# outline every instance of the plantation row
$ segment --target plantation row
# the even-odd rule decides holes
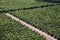
[[[56,38],[59,40],[60,38],[60,5],[58,6],[59,5],[51,7],[41,8],[30,10],[26,10],[22,11],[10,12],[11,14],[15,16],[28,23],[36,27],[37,28],[38,28],[43,31]]]
[[[48,4],[52,4],[54,3],[46,2],[38,2],[35,0],[17,0],[19,1],[15,0],[0,0],[0,9],[6,10],[9,9],[14,9],[21,8],[25,8],[30,7],[43,5]]]
[[[26,27],[25,27],[21,25],[19,24],[21,23],[19,23],[15,21],[14,21],[8,17],[3,14],[0,14],[0,40],[46,40],[46,39],[34,32],[33,32]]]

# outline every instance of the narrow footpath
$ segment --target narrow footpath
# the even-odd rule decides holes
[[[5,13],[5,15],[11,18],[16,21],[17,21],[23,25],[27,27],[33,31],[37,32],[39,34],[44,37],[48,40],[58,40],[56,39],[53,37],[52,37],[46,33],[40,30],[29,24],[25,22],[14,16],[8,13]]]

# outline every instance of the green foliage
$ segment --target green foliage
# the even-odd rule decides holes
[[[60,37],[60,6],[52,6],[54,7],[42,8],[41,8],[30,10],[21,11],[11,12],[10,13],[15,16],[28,23],[34,26],[36,26],[36,28],[38,28],[44,31],[50,35],[57,38],[58,40]]]
[[[55,37],[59,40],[60,38],[60,4],[59,6],[57,5],[55,6],[54,6],[50,7],[52,6],[41,8],[30,10],[26,10],[22,11],[21,9],[21,11],[11,12],[10,13],[15,16],[28,23],[34,26],[36,26],[36,28],[38,28],[43,31],[54,37]],[[1,35],[0,39],[5,40],[5,39],[10,40],[14,40],[12,39],[16,40],[17,37],[17,40],[44,40],[44,38],[43,38],[37,34],[28,29],[29,28],[24,27],[18,23],[7,17],[2,14],[0,14],[0,32],[2,36]],[[49,4],[53,4],[55,3],[51,2],[52,1],[50,0],[50,2],[48,2],[42,1],[38,2],[35,0],[0,0],[0,9],[5,10],[13,9],[22,8],[26,8],[35,6],[39,6]],[[53,1],[55,0],[52,0]],[[59,1],[60,0],[58,0],[58,1]],[[20,31],[20,29],[21,29],[21,30]],[[39,37],[40,37],[40,38],[39,39]]]
[[[23,26],[19,23],[15,21],[14,21],[8,17],[3,14],[0,14],[0,40],[44,40],[46,39],[42,37],[36,33],[31,31],[31,30],[26,27]]]
[[[38,6],[46,4],[48,4],[48,2],[37,2],[34,0],[0,0],[0,9],[1,7],[4,11],[5,8],[5,10],[10,9],[14,9],[21,8],[25,8],[34,6]],[[51,4],[50,2],[49,4]]]

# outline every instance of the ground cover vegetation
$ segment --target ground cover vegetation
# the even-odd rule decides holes
[[[48,4],[52,4],[54,3],[46,2],[38,2],[35,0],[0,0],[0,9],[6,10],[11,9],[24,8],[30,7],[43,5]]]
[[[60,5],[56,6],[50,7],[40,8],[39,8],[31,10],[26,10],[22,11],[21,9],[21,11],[11,12],[10,13],[15,16],[28,23],[36,27],[37,28],[38,28],[43,31],[54,37],[58,39],[60,39]]]
[[[19,9],[19,8],[23,8],[24,9],[24,8],[31,8],[31,7],[36,7],[37,6],[38,7],[38,6],[44,6],[44,5],[47,5],[47,7],[43,7],[43,8],[40,7],[40,8],[34,8],[34,9],[33,8],[31,9],[30,10],[28,9],[28,10],[20,10],[20,11],[15,11],[15,12],[8,12],[13,15],[19,18],[22,20],[36,27],[37,28],[41,30],[58,39],[58,40],[60,40],[60,5],[48,6],[49,4],[57,4],[60,3],[60,1],[59,0],[0,0],[0,9],[2,9],[2,10]],[[3,34],[3,36],[2,37],[4,37],[4,40],[6,38],[9,39],[8,36],[15,39],[14,37],[16,37],[16,35],[20,35],[17,31],[14,30],[18,30],[19,31],[16,27],[18,25],[18,28],[22,28],[22,30],[25,30],[25,31],[24,31],[21,33],[22,34],[21,36],[23,35],[23,32],[25,33],[25,31],[28,31],[26,32],[26,35],[27,33],[30,33],[29,31],[31,30],[28,29],[29,29],[18,24],[20,24],[14,21],[12,22],[12,20],[11,19],[3,15],[2,13],[0,13],[1,15],[0,15],[0,24],[1,24],[0,27],[2,27],[0,29]],[[15,34],[15,32],[17,32],[17,34],[16,35],[13,35],[13,34]],[[36,34],[31,31],[32,33],[31,34]],[[40,40],[38,35],[37,36],[39,40]],[[22,37],[23,38],[22,40],[24,40],[25,38],[23,38],[24,36]],[[30,39],[30,36],[28,35],[29,36],[28,39]],[[7,32],[9,32],[10,31],[9,35]],[[20,36],[18,37],[18,40]],[[37,39],[34,39],[34,40],[37,40]],[[10,36],[13,35],[12,37]],[[7,22],[7,20],[9,21]],[[25,30],[25,28],[27,29]],[[4,33],[3,31],[5,31]],[[7,37],[6,35],[8,35]],[[33,36],[34,38],[36,38]],[[15,28],[12,28],[15,27]],[[5,30],[8,30],[8,31]],[[4,21],[2,22],[2,21]],[[5,28],[5,27],[7,27]],[[9,20],[8,19],[9,19]],[[10,22],[11,21],[11,22]],[[6,22],[6,23],[5,22]],[[21,27],[20,27],[21,26]],[[11,27],[11,28],[10,28]],[[7,28],[7,29],[6,29]],[[24,29],[23,29],[24,28]],[[11,31],[12,30],[12,31]],[[13,32],[14,31],[14,32]],[[13,32],[13,33],[12,33]],[[7,34],[6,33],[7,33]],[[11,34],[12,33],[12,34]],[[11,35],[10,34],[11,34]],[[4,35],[5,35],[5,36]],[[26,36],[27,36],[27,35]],[[32,35],[31,35],[32,36]],[[0,37],[1,38],[1,37]],[[42,38],[42,37],[41,38]],[[44,40],[44,39],[43,40]]]
[[[28,28],[24,26],[23,26],[19,23],[4,15],[5,14],[0,14],[0,40],[47,40],[38,34],[32,31]]]

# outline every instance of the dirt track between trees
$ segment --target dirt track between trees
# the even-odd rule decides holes
[[[14,16],[8,13],[5,14],[5,15],[10,17],[14,20],[17,21],[23,25],[27,27],[33,31],[37,32],[39,34],[44,37],[48,40],[58,40],[56,39],[53,37],[52,37],[46,33],[40,30],[29,24],[25,22]]]

